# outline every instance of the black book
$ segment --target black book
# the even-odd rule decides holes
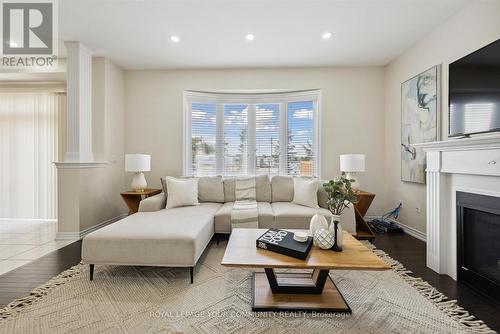
[[[258,248],[264,249],[282,254],[303,260],[306,259],[313,243],[313,238],[309,236],[306,242],[299,242],[294,239],[294,233],[289,231],[274,229],[270,229],[256,240],[256,244]]]

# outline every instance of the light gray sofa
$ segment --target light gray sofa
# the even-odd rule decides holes
[[[204,250],[214,235],[231,234],[231,211],[235,198],[235,178],[223,179],[219,177],[201,177],[199,181],[199,205],[169,209],[165,209],[166,195],[162,193],[140,201],[139,212],[89,234],[83,239],[82,252],[82,261],[90,265],[92,278],[95,264],[156,266],[177,267],[190,267],[191,281],[193,283],[193,269]],[[294,194],[293,177],[275,176],[271,178],[266,175],[256,177],[256,194],[258,205],[258,223],[260,228],[308,229],[311,217],[316,213],[316,209],[292,203]],[[327,195],[323,188],[320,181],[318,196],[319,212],[326,217],[330,217],[330,213],[326,208]]]

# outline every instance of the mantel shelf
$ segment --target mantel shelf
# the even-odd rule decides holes
[[[54,162],[56,168],[61,169],[77,169],[96,168],[101,168],[105,167],[108,163],[108,161],[95,161],[91,162]]]
[[[500,136],[489,136],[487,137],[480,137],[457,139],[452,139],[441,141],[422,143],[412,144],[413,147],[422,149],[425,151],[465,151],[472,150],[495,149],[500,149]]]

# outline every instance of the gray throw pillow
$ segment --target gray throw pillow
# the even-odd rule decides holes
[[[224,203],[224,186],[223,181],[221,176],[215,176],[211,177],[200,177],[198,180],[198,197],[200,202],[209,202]]]
[[[260,175],[255,177],[256,183],[256,200],[259,202],[271,202],[271,183],[268,175]]]
[[[294,184],[292,176],[274,176],[271,181],[272,193],[272,202],[290,202],[293,200],[294,192]]]
[[[234,202],[235,200],[235,178],[228,178],[223,180],[224,194],[224,201],[227,202]]]

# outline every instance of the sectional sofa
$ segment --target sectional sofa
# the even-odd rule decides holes
[[[141,201],[139,212],[91,233],[83,239],[82,254],[82,261],[91,265],[91,279],[93,278],[94,264],[156,266],[175,267],[189,267],[191,280],[193,283],[193,270],[199,258],[215,234],[231,234],[231,209],[235,200],[235,178],[201,177],[198,181],[198,193],[199,205],[166,209],[166,196],[165,192]],[[319,209],[307,207],[293,203],[294,191],[293,177],[275,176],[270,178],[266,175],[256,177],[256,197],[258,204],[258,228],[308,229],[311,217],[317,212],[329,218],[331,213],[327,210],[327,196],[320,181],[317,193]],[[354,219],[354,213],[352,209],[345,213],[347,219]]]

